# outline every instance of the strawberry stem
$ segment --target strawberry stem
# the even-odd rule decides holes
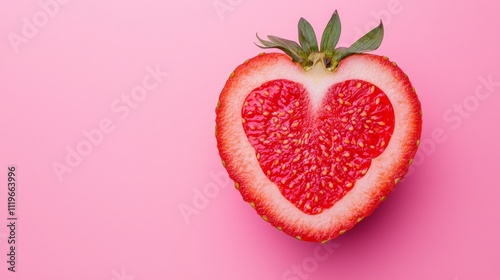
[[[298,63],[307,71],[311,69],[315,64],[321,61],[325,69],[329,71],[334,71],[337,67],[341,60],[351,55],[373,51],[377,49],[381,44],[384,33],[383,24],[381,20],[379,25],[367,33],[355,42],[349,47],[336,47],[340,37],[341,31],[341,23],[337,11],[335,11],[328,22],[322,35],[320,46],[318,47],[317,39],[313,28],[309,22],[303,18],[299,19],[298,30],[299,43],[271,35],[267,36],[268,40],[263,40],[257,35],[258,39],[262,45],[256,45],[259,47],[265,49],[277,48],[284,52],[291,57],[293,61]]]

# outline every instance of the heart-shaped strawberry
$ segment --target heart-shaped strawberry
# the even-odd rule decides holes
[[[222,91],[216,111],[217,137],[219,152],[227,171],[245,200],[249,202],[265,220],[297,239],[312,241],[327,241],[345,232],[371,213],[386,197],[407,171],[418,146],[421,130],[421,114],[420,103],[408,78],[396,64],[381,56],[360,53],[378,48],[383,36],[382,23],[348,48],[335,48],[340,32],[339,18],[335,11],[323,34],[320,52],[312,26],[302,18],[299,22],[299,43],[269,35],[269,42],[258,38],[265,48],[279,48],[290,56],[274,53],[262,54],[247,61],[235,70]]]

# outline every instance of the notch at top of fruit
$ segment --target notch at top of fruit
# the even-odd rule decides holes
[[[336,47],[340,34],[340,21],[336,10],[325,28],[319,46],[312,27],[304,18],[299,21],[299,43],[274,36],[268,36],[268,40],[259,39],[262,48],[276,48],[286,53],[263,53],[246,61],[231,74],[220,95],[216,111],[216,136],[220,157],[230,177],[246,202],[250,204],[263,219],[279,230],[300,240],[325,242],[344,233],[372,213],[389,194],[406,173],[418,148],[422,125],[420,102],[408,77],[397,65],[386,57],[365,53],[379,48],[383,35],[382,23],[348,47]]]

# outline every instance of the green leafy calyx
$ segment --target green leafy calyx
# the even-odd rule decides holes
[[[320,44],[318,45],[317,37],[310,23],[302,17],[298,24],[298,31],[299,43],[271,35],[267,36],[268,40],[261,39],[257,34],[258,39],[262,45],[257,45],[264,49],[275,48],[279,49],[291,57],[293,61],[298,63],[306,70],[311,69],[314,65],[320,61],[327,70],[334,71],[341,60],[353,54],[357,54],[376,50],[380,45],[382,41],[384,33],[383,25],[381,20],[379,25],[367,33],[355,42],[349,47],[336,47],[340,37],[341,31],[341,25],[337,10],[335,11],[329,21],[322,35]]]

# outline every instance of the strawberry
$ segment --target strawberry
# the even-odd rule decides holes
[[[380,47],[384,31],[382,23],[347,48],[336,47],[340,34],[340,20],[336,10],[325,28],[319,47],[313,28],[304,18],[299,21],[299,43],[274,36],[264,40],[257,36],[262,48],[277,48],[285,53],[263,53],[246,61],[231,74],[221,93],[216,111],[216,136],[220,157],[230,177],[243,197],[263,219],[278,229],[300,240],[326,242],[344,233],[373,212],[406,173],[418,148],[422,123],[420,102],[408,77],[397,65],[386,57],[367,53]]]

